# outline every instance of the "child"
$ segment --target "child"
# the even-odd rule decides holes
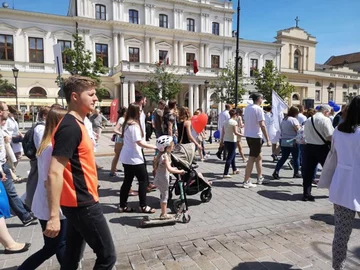
[[[171,166],[171,161],[170,154],[174,147],[173,137],[164,135],[157,139],[156,144],[157,148],[159,151],[154,163],[154,170],[156,174],[155,176],[154,183],[159,189],[161,194],[160,197],[161,212],[160,219],[173,219],[173,217],[167,214],[167,204],[169,192],[169,181],[170,173],[175,174],[181,174],[181,175],[185,174],[185,170],[179,170]]]

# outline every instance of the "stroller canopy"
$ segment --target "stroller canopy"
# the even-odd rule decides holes
[[[173,158],[185,165],[189,169],[193,161],[195,154],[195,144],[191,143],[187,143],[189,144],[178,144],[174,149],[172,154]]]

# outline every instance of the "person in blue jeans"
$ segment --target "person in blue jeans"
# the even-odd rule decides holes
[[[272,175],[274,179],[280,179],[279,172],[282,167],[287,160],[291,152],[294,163],[293,165],[294,171],[293,178],[301,178],[301,175],[299,173],[299,150],[298,146],[295,141],[295,139],[297,132],[300,128],[300,124],[296,118],[299,113],[299,109],[293,105],[289,110],[287,116],[283,120],[280,125],[281,134],[281,138],[280,145],[282,154],[281,159],[277,162],[274,173]]]
[[[223,144],[228,154],[227,155],[224,171],[223,178],[232,178],[229,174],[230,165],[232,166],[233,174],[239,174],[240,171],[236,168],[235,160],[236,154],[237,140],[237,136],[241,136],[243,135],[238,132],[238,123],[236,120],[237,115],[235,109],[231,109],[229,112],[230,116],[230,119],[226,120],[224,124],[222,129],[222,133],[221,144]]]

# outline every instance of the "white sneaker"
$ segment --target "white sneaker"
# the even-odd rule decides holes
[[[260,177],[259,179],[258,177],[257,183],[258,185],[267,184],[270,182],[268,179],[264,179],[264,177]]]
[[[244,188],[254,188],[258,186],[256,184],[252,184],[249,180],[248,182],[244,182],[243,187]]]
[[[232,176],[228,174],[229,175],[224,175],[223,178],[231,178]]]

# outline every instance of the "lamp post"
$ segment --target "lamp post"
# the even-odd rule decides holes
[[[125,76],[121,75],[120,78],[120,83],[121,85],[119,95],[119,100],[118,105],[119,109],[121,108],[121,104],[120,99],[122,95],[123,91],[123,86],[125,78]]]
[[[212,120],[211,113],[211,109],[210,107],[210,112],[208,116],[208,123],[210,126],[210,133],[208,141],[211,145],[212,141]],[[204,81],[205,91],[205,96],[207,100],[207,90],[209,86],[209,81],[207,80]]]
[[[330,96],[331,90],[332,88],[330,84],[327,88],[328,92],[328,101],[330,101]]]
[[[238,102],[238,89],[239,63],[239,41],[240,23],[240,0],[238,0],[237,13],[237,24],[236,43],[236,51],[235,70],[235,108],[237,108]]]
[[[16,105],[17,111],[20,111],[18,101],[18,92],[17,81],[19,70],[15,67],[11,70],[13,71],[13,75],[15,79],[15,86],[16,94],[15,92],[16,96]]]

